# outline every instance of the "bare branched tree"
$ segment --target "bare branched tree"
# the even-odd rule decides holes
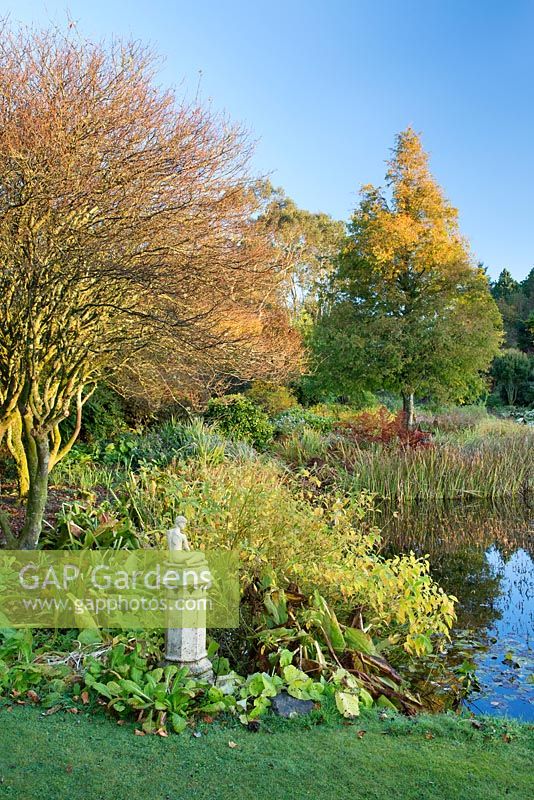
[[[71,448],[79,430],[83,406],[103,372],[151,365],[172,377],[209,368],[212,375],[238,372],[240,359],[246,373],[258,359],[258,329],[279,312],[270,305],[276,274],[268,244],[254,221],[254,195],[246,174],[249,144],[245,133],[200,105],[183,105],[155,83],[153,56],[138,44],[94,45],[54,32],[11,31],[4,27],[0,45],[0,443],[3,437],[17,464],[21,494],[26,498],[25,522],[19,535],[13,534],[5,514],[0,519],[4,539],[10,547],[33,548],[38,543],[46,501],[49,469]],[[77,408],[77,423],[71,440],[62,443],[58,424]]]

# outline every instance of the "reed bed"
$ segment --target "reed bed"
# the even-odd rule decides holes
[[[352,493],[367,490],[382,498],[390,498],[403,502],[442,499],[453,499],[472,496],[494,499],[527,493],[531,490],[534,464],[534,432],[524,431],[510,435],[504,435],[462,445],[447,443],[414,450],[374,445],[360,446],[356,443],[339,441],[336,446],[334,457],[344,467],[346,488]]]

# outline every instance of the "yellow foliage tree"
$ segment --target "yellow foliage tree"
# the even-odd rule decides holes
[[[357,387],[390,390],[402,394],[408,427],[414,425],[414,393],[456,400],[464,400],[482,387],[481,374],[487,370],[502,338],[502,321],[482,269],[474,264],[468,244],[459,231],[457,210],[448,202],[429,170],[428,158],[416,133],[409,128],[398,136],[386,176],[387,191],[368,185],[362,188],[361,201],[352,218],[349,233],[323,305],[321,319],[314,336],[315,351],[326,383],[340,395]]]

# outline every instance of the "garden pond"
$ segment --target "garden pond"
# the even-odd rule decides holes
[[[489,714],[513,717],[526,721],[534,721],[534,508],[527,503],[510,506],[496,506],[474,501],[443,505],[411,505],[395,510],[384,505],[376,522],[382,529],[385,554],[414,551],[418,555],[428,555],[433,576],[447,592],[458,598],[457,617],[451,644],[445,657],[456,670],[464,670],[469,676],[470,691],[465,703],[476,714]]]

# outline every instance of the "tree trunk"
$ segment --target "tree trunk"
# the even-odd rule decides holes
[[[416,421],[415,418],[414,397],[413,393],[404,394],[404,392],[402,396],[403,402],[403,411],[404,415],[405,423],[407,430],[414,430]]]
[[[29,488],[27,498],[25,520],[20,536],[19,543],[20,549],[29,550],[36,548],[40,537],[47,499],[49,466],[49,443],[47,434],[40,435],[26,429],[25,434],[25,446],[29,467]]]
[[[507,404],[511,406],[515,406],[517,397],[517,388],[514,382],[511,381],[506,384],[506,394]]]
[[[7,432],[6,444],[15,462],[18,480],[19,499],[23,500],[27,497],[29,489],[29,472],[27,459],[23,441],[23,424],[21,415],[18,411],[14,416],[11,424]]]

